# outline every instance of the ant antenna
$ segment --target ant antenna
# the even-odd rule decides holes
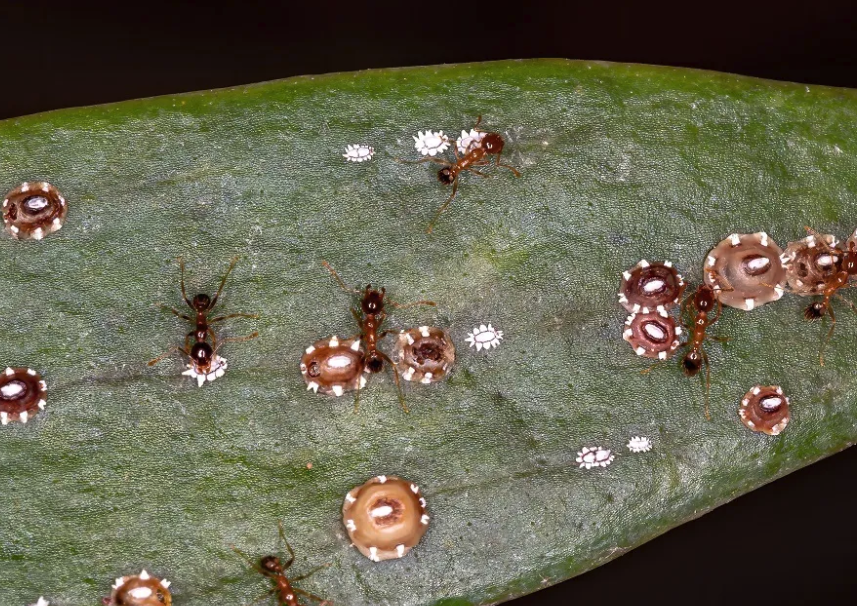
[[[356,294],[358,295],[362,294],[361,291],[348,287],[338,274],[326,260],[322,260],[322,264],[326,267],[342,289],[352,294]]]

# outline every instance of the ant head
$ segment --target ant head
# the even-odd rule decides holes
[[[278,574],[282,572],[282,567],[279,560],[277,556],[266,556],[260,560],[260,565],[261,569],[270,574],[274,575]]]
[[[808,320],[814,320],[823,317],[827,310],[827,307],[824,301],[819,301],[811,304],[805,309],[804,313],[804,317]]]
[[[366,363],[366,368],[372,373],[377,373],[383,371],[384,362],[382,358],[377,354],[379,353],[373,351],[367,358]]]
[[[445,185],[450,185],[455,181],[457,176],[455,172],[449,167],[444,167],[438,171],[438,180]]]
[[[379,291],[371,288],[371,285],[367,285],[365,293],[361,302],[361,308],[365,314],[377,314],[382,312],[384,308],[384,303],[385,289],[383,288]]]
[[[682,366],[684,373],[688,376],[695,376],[700,370],[702,366],[702,359],[699,353],[695,351],[691,351],[682,359]]]
[[[487,133],[481,140],[480,145],[488,154],[499,154],[503,150],[504,144],[503,138],[498,133]]]
[[[198,311],[204,311],[208,309],[211,303],[210,297],[206,294],[198,294],[193,297],[192,304],[193,308]]]
[[[197,342],[192,346],[190,354],[191,359],[196,366],[207,368],[211,363],[214,351],[208,343],[202,342]]]

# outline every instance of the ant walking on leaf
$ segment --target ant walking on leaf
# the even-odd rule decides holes
[[[458,142],[454,141],[452,148],[455,155],[455,162],[451,162],[438,158],[428,157],[415,161],[396,160],[401,163],[412,164],[431,162],[444,166],[438,172],[438,180],[445,185],[452,185],[452,193],[438,210],[428,226],[426,233],[431,233],[436,222],[455,197],[457,193],[460,174],[467,171],[484,178],[489,176],[476,168],[492,165],[492,156],[495,160],[494,165],[510,170],[518,178],[522,174],[512,166],[501,163],[500,159],[505,143],[504,139],[499,133],[477,130],[482,118],[480,114],[473,129],[478,135],[472,138],[460,155]]]
[[[320,566],[303,575],[297,576],[289,579],[284,572],[291,567],[295,559],[295,553],[285,538],[282,523],[279,522],[279,539],[284,543],[289,554],[289,558],[284,564],[277,555],[271,555],[261,558],[258,564],[252,559],[234,546],[231,546],[234,551],[247,561],[254,570],[271,580],[274,585],[273,588],[246,606],[251,606],[271,595],[275,595],[279,606],[302,606],[297,597],[300,595],[319,602],[319,606],[332,606],[332,602],[298,588],[294,587],[292,583],[305,579],[322,569],[327,568],[329,564]]]
[[[192,310],[194,317],[189,316],[172,307],[163,304],[159,305],[178,317],[194,324],[194,329],[186,334],[184,347],[176,346],[172,347],[160,356],[147,363],[150,367],[175,352],[180,352],[190,360],[190,370],[186,372],[198,380],[200,387],[207,378],[210,382],[222,375],[226,367],[226,361],[216,354],[221,346],[229,342],[242,342],[258,337],[258,331],[244,337],[225,338],[218,341],[212,325],[234,317],[258,318],[257,314],[235,313],[213,318],[208,317],[217,304],[227,279],[239,259],[237,256],[232,259],[228,269],[222,279],[218,290],[213,299],[204,293],[196,294],[191,300],[186,293],[184,279],[185,268],[183,259],[179,258],[181,277],[180,284],[182,296],[185,302]]]
[[[351,307],[351,312],[360,328],[359,338],[365,347],[364,360],[365,372],[375,374],[383,371],[385,362],[389,364],[395,380],[400,404],[405,412],[409,412],[404,397],[399,377],[394,365],[390,358],[378,349],[378,342],[386,336],[397,331],[385,330],[379,333],[379,329],[386,318],[385,304],[400,309],[421,305],[435,306],[435,302],[422,300],[404,304],[396,303],[385,299],[385,287],[378,290],[372,288],[371,283],[362,291],[348,287],[327,261],[321,261],[343,290],[360,297],[361,311]],[[355,411],[358,407],[360,387],[358,383],[355,399]]]

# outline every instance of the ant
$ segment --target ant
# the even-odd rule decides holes
[[[436,221],[456,196],[458,187],[460,172],[469,171],[479,176],[487,178],[487,175],[474,168],[491,165],[491,155],[496,157],[495,165],[509,169],[518,178],[522,174],[514,167],[500,162],[500,157],[505,144],[503,137],[498,133],[477,130],[482,136],[470,142],[465,150],[463,156],[459,156],[457,142],[452,139],[452,148],[456,159],[455,163],[432,157],[428,157],[415,161],[399,161],[403,163],[414,164],[429,162],[444,165],[438,172],[438,180],[445,185],[452,185],[452,191],[449,197],[437,212],[427,228],[426,233],[430,234]],[[476,130],[482,119],[481,114],[473,128]]]
[[[707,420],[711,420],[709,411],[710,367],[708,356],[703,347],[705,340],[714,340],[720,342],[728,341],[728,337],[718,337],[707,334],[707,329],[718,320],[722,312],[722,304],[717,295],[719,289],[704,283],[699,286],[694,294],[685,298],[681,308],[681,318],[685,317],[686,312],[690,312],[687,317],[692,318],[692,323],[685,322],[685,326],[688,330],[688,338],[682,347],[690,347],[680,363],[685,374],[689,377],[696,376],[704,365],[705,369],[705,415]],[[714,318],[709,318],[709,315],[716,305],[717,309]]]
[[[386,316],[384,308],[386,304],[398,309],[421,305],[435,306],[435,302],[422,300],[406,304],[399,304],[392,301],[385,301],[385,287],[379,290],[373,289],[369,283],[362,292],[348,287],[327,261],[321,263],[327,268],[343,290],[361,297],[361,305],[362,313],[351,307],[351,312],[361,329],[359,337],[365,346],[364,363],[367,371],[374,374],[383,371],[385,361],[392,367],[401,406],[405,412],[409,412],[405,402],[398,374],[395,370],[395,366],[391,359],[377,348],[378,341],[387,335],[396,332],[391,330],[378,331]],[[359,401],[359,384],[355,404],[356,411]]]
[[[295,553],[285,538],[282,522],[279,522],[279,533],[280,539],[285,545],[289,553],[289,558],[285,563],[281,563],[280,558],[274,554],[261,558],[258,565],[248,556],[234,546],[230,547],[248,562],[252,568],[264,576],[270,578],[275,586],[270,590],[255,600],[251,604],[275,593],[280,606],[301,606],[297,599],[298,594],[320,602],[320,606],[329,606],[333,603],[313,594],[292,586],[292,582],[305,579],[321,569],[327,568],[329,564],[320,566],[303,575],[296,577],[289,580],[284,572],[289,569],[295,560]]]
[[[822,295],[824,299],[811,303],[804,311],[804,318],[811,321],[822,318],[825,314],[830,316],[831,324],[828,332],[820,347],[820,365],[824,367],[824,349],[831,338],[835,329],[836,319],[831,303],[832,297],[836,296],[856,311],[855,304],[840,295],[837,291],[842,288],[848,287],[850,278],[857,275],[857,248],[854,241],[849,242],[847,250],[843,250],[838,247],[830,247],[824,238],[809,227],[805,226],[806,231],[813,235],[826,252],[833,256],[841,256],[841,268],[825,280]]]
[[[212,366],[216,359],[216,353],[222,345],[228,342],[237,342],[246,341],[258,337],[258,331],[244,337],[228,338],[218,341],[211,325],[235,317],[258,318],[255,314],[235,313],[209,319],[209,314],[216,305],[229,275],[240,257],[236,256],[232,259],[229,267],[221,282],[218,291],[212,299],[205,293],[196,294],[191,301],[188,297],[185,290],[184,275],[185,266],[182,258],[178,259],[181,271],[181,291],[184,302],[195,312],[195,317],[191,317],[182,313],[176,309],[160,303],[160,307],[168,310],[178,317],[195,324],[195,329],[186,334],[184,347],[174,346],[158,357],[150,361],[147,365],[152,366],[176,351],[180,352],[189,358],[193,366],[193,370],[200,375],[206,375],[213,370]],[[190,338],[194,338],[194,344],[190,345]],[[210,336],[211,343],[207,342]]]

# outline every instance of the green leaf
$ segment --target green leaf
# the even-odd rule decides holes
[[[60,604],[93,604],[109,593],[112,578],[145,569],[172,580],[176,605],[246,604],[270,586],[229,548],[233,544],[256,558],[276,550],[279,519],[297,555],[295,575],[331,563],[299,586],[341,604],[458,605],[497,602],[586,571],[719,504],[851,444],[857,431],[852,343],[855,319],[844,305],[823,368],[817,360],[822,327],[800,319],[806,299],[791,296],[749,313],[728,308],[710,333],[732,338],[728,345],[710,344],[712,421],[704,420],[702,382],[684,377],[675,360],[643,375],[648,362],[634,355],[621,337],[625,311],[615,302],[621,272],[642,258],[671,261],[696,285],[707,250],[729,233],[766,231],[781,245],[804,236],[803,225],[847,236],[857,188],[857,98],[853,92],[675,69],[551,60],[495,63],[339,74],[50,113],[0,123],[0,186],[9,190],[24,181],[48,180],[70,200],[66,226],[39,242],[0,238],[4,321],[0,330],[0,364],[37,368],[49,385],[47,410],[29,423],[1,427],[0,565],[5,604],[29,604],[41,593]],[[410,414],[402,413],[390,373],[371,377],[355,415],[352,400],[308,393],[297,366],[305,346],[332,334],[351,336],[357,330],[348,308],[356,303],[323,269],[324,258],[352,285],[384,285],[393,301],[431,298],[439,307],[390,310],[388,329],[432,324],[450,330],[459,352],[451,378],[435,385],[406,385]],[[402,560],[373,564],[349,545],[339,511],[346,491],[376,474],[397,474],[419,483],[433,520],[421,544]],[[186,258],[188,290],[212,294],[233,255],[243,256],[226,285],[220,311],[261,314],[223,323],[222,336],[262,333],[255,341],[224,346],[230,367],[224,378],[200,388],[185,376],[178,355],[151,368],[145,362],[182,341],[190,327],[154,304],[181,305],[176,257]],[[484,127],[506,137],[504,157],[523,177],[493,168],[487,180],[465,173],[458,195],[429,237],[424,230],[450,191],[436,180],[435,165],[402,165],[393,159],[418,159],[411,136],[426,127],[455,135],[481,116]],[[778,438],[750,433],[737,418],[738,399],[756,383],[781,384],[792,401],[792,422]],[[506,335],[499,349],[477,352],[463,341],[473,327],[489,321]],[[595,444],[613,449],[617,460],[607,469],[579,470],[576,451]],[[346,144],[374,145],[373,161],[345,163]],[[634,434],[652,437],[654,451],[632,456],[624,446]]]

